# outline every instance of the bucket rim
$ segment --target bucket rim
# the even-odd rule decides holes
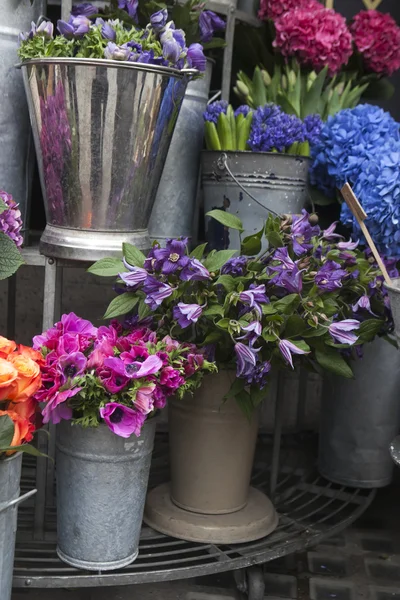
[[[392,284],[390,286],[388,283],[384,282],[384,287],[388,290],[395,293],[400,294],[400,277],[394,277],[396,278],[391,278],[391,280]]]
[[[62,64],[76,66],[89,66],[118,68],[122,68],[171,76],[182,79],[186,76],[193,78],[201,73],[196,69],[178,69],[166,66],[132,62],[126,61],[120,61],[109,59],[83,58],[64,57],[48,57],[44,58],[36,58],[26,60],[15,66],[19,69],[33,65]]]
[[[254,151],[246,150],[245,151],[241,150],[216,150],[218,151],[203,149],[200,154],[204,157],[208,156],[211,157],[213,156],[211,155],[220,156],[224,154],[228,157],[235,157],[235,155],[244,156],[248,156],[252,155],[256,157],[259,156],[269,157],[273,157],[278,160],[284,160],[293,159],[305,161],[310,162],[310,156],[300,155],[286,154],[286,153]]]

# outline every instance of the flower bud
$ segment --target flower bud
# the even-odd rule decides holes
[[[317,77],[317,75],[315,71],[313,71],[309,73],[307,80],[307,91],[309,91],[312,85]]]
[[[288,87],[288,81],[286,75],[283,74],[281,80],[281,86],[283,90],[287,91]]]
[[[236,86],[240,94],[247,96],[249,95],[249,89],[241,80],[237,81]]]
[[[261,72],[262,77],[264,84],[264,85],[268,87],[272,82],[271,76],[269,74],[265,69],[262,69]]]
[[[289,83],[293,88],[296,84],[296,75],[294,71],[292,70],[291,70],[288,77],[289,79]]]
[[[345,85],[344,82],[342,82],[335,86],[335,90],[336,90],[339,96],[341,96],[343,93]]]

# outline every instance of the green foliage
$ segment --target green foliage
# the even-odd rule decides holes
[[[20,252],[13,241],[4,233],[0,231],[0,281],[13,275],[24,262]]]
[[[121,259],[115,258],[105,258],[99,260],[88,268],[88,272],[99,276],[108,277],[112,276],[113,277],[117,276],[119,273],[124,271],[125,269],[124,265]]]
[[[2,415],[0,418],[0,457],[4,456],[4,453],[12,451],[13,452],[21,452],[32,455],[37,456],[45,456],[38,450],[33,446],[29,444],[25,444],[13,446],[11,444],[14,434],[14,430],[15,426],[11,418],[7,415]]]
[[[113,299],[108,307],[103,319],[111,319],[131,312],[138,302],[139,298],[135,294],[131,292],[126,292]]]

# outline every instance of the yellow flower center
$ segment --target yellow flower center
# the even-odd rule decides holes
[[[171,253],[169,257],[169,260],[174,263],[178,261],[180,257],[179,254],[175,253]]]

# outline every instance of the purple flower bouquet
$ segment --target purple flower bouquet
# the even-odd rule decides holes
[[[19,249],[22,246],[23,240],[21,233],[22,225],[21,214],[17,204],[13,199],[11,195],[4,191],[0,191],[0,255],[2,259],[0,262],[0,280],[6,279],[15,273],[19,267],[23,262]]]
[[[95,427],[104,422],[115,435],[127,438],[133,434],[139,437],[145,421],[166,405],[168,397],[194,391],[200,383],[204,372],[217,370],[215,365],[206,360],[203,351],[188,343],[180,343],[167,336],[160,340],[145,324],[137,325],[131,320],[122,325],[113,320],[109,326],[94,327],[90,322],[70,313],[62,316],[61,321],[42,334],[34,337],[34,348],[41,351],[45,360],[42,369],[42,385],[35,396],[36,401],[44,403],[42,413],[44,422],[58,423],[62,420],[69,420],[84,427]]]

